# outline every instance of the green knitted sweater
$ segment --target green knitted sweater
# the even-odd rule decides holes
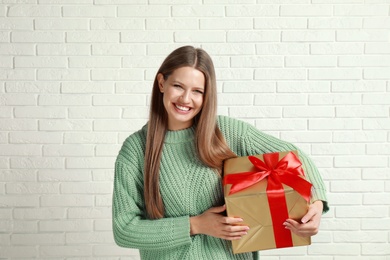
[[[115,241],[119,246],[139,249],[141,258],[145,260],[182,260],[186,259],[199,260],[215,259],[220,260],[231,260],[258,259],[258,252],[233,255],[231,248],[231,242],[229,241],[205,235],[190,236],[190,216],[199,215],[211,207],[223,205],[224,203],[221,179],[215,172],[201,163],[196,154],[194,139],[195,127],[177,131],[168,131],[165,138],[161,162],[160,175],[160,190],[165,208],[165,217],[157,220],[150,220],[146,219],[143,195],[143,172],[146,137],[146,125],[142,129],[127,138],[120,151],[116,161],[113,200],[113,229]],[[218,124],[230,148],[239,156],[244,156],[278,151],[297,150],[295,146],[263,133],[247,123],[224,116],[218,116]],[[324,211],[328,210],[324,184],[316,167],[301,151],[300,156],[307,177],[314,187],[312,192],[313,200],[324,200]]]

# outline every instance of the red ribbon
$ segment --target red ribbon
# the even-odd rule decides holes
[[[298,158],[294,153],[290,152],[279,161],[279,153],[269,153],[263,155],[264,162],[253,156],[249,156],[248,158],[258,171],[256,172],[244,172],[236,174],[230,174],[225,176],[223,180],[223,185],[232,184],[229,194],[233,194],[253,185],[266,178],[268,182],[266,191],[273,225],[276,248],[289,247],[293,246],[291,231],[287,229],[283,226],[284,221],[289,218],[283,185],[281,184],[286,184],[298,192],[306,201],[310,201],[310,196],[312,184],[299,176],[304,174],[303,170],[301,167],[302,164]]]

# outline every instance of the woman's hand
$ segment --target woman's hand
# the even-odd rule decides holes
[[[298,222],[292,219],[287,219],[284,223],[285,227],[290,230],[297,235],[303,237],[307,237],[315,235],[318,233],[321,218],[323,209],[323,202],[319,200],[320,201],[316,201],[310,205],[307,214],[301,219],[301,223]]]
[[[191,235],[204,234],[228,240],[236,240],[247,234],[247,230],[249,230],[249,227],[245,225],[239,225],[244,221],[240,218],[222,216],[224,215],[220,214],[226,210],[226,206],[224,204],[223,206],[215,207],[209,209],[200,215],[192,217],[190,217],[190,231]]]

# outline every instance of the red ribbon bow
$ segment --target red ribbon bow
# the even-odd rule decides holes
[[[283,226],[284,221],[289,218],[284,189],[282,184],[286,184],[298,192],[307,202],[310,198],[312,184],[299,176],[304,174],[303,170],[301,167],[301,163],[297,156],[294,153],[290,152],[279,161],[279,153],[269,153],[263,155],[264,162],[253,156],[249,156],[248,158],[258,171],[256,172],[246,172],[226,175],[223,180],[223,185],[232,184],[229,194],[233,194],[253,185],[266,178],[268,182],[266,191],[270,209],[273,225],[275,241],[277,248],[293,246],[291,232]]]

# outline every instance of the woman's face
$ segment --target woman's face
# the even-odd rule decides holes
[[[162,74],[157,75],[160,90],[163,94],[163,103],[168,115],[168,130],[180,130],[192,126],[194,117],[199,113],[202,108],[205,89],[205,78],[202,72],[192,67],[182,67],[177,69],[165,80]]]

